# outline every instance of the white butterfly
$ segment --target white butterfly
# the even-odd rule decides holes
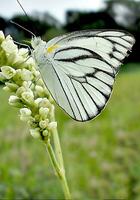
[[[130,34],[128,32],[116,30],[86,30],[84,31],[80,31],[74,32],[57,37],[51,40],[47,43],[44,41],[37,37],[33,38],[31,44],[34,49],[33,54],[36,62],[38,66],[43,79],[52,96],[60,107],[61,107],[74,119],[80,121],[86,121],[91,119],[95,117],[99,114],[106,104],[109,98],[112,91],[114,80],[123,59],[128,55],[128,51],[130,51],[135,41],[134,37]]]

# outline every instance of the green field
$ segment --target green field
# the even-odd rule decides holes
[[[128,66],[124,66],[122,71],[118,76],[116,80],[113,93],[107,106],[99,117],[89,122],[83,123],[76,122],[71,119],[58,107],[56,113],[63,152],[68,180],[74,200],[94,200],[115,199],[136,200],[140,200],[140,69],[140,64],[129,64]],[[63,194],[59,183],[52,170],[48,156],[46,156],[45,148],[42,142],[31,137],[28,131],[28,127],[24,123],[20,122],[18,115],[18,110],[8,105],[8,94],[0,88],[0,177],[0,199],[5,199],[9,200],[16,199],[40,200],[45,199],[63,199]]]

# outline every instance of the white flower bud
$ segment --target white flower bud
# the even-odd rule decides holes
[[[41,107],[39,110],[39,112],[41,119],[46,119],[49,113],[49,109],[47,108]]]
[[[10,104],[16,102],[20,100],[17,96],[13,95],[12,94],[9,98],[9,102]]]
[[[10,79],[16,74],[16,70],[9,66],[3,66],[2,65],[1,70],[3,74],[6,78],[6,79]]]
[[[27,65],[30,66],[35,66],[35,62],[33,58],[31,56],[26,62]]]
[[[34,74],[38,79],[40,76],[40,72],[36,70],[34,73]]]
[[[0,31],[0,42],[2,42],[5,38],[3,31]]]
[[[51,130],[55,129],[57,126],[57,122],[50,122],[48,126],[48,129]]]
[[[11,92],[15,92],[18,88],[19,86],[17,84],[13,83],[6,82],[5,85],[8,87]]]
[[[48,132],[49,134],[48,130],[44,130],[42,133],[43,136],[48,136]]]
[[[18,68],[24,68],[24,62],[23,57],[18,54],[14,54],[16,55],[14,59],[14,61],[13,61],[15,66],[18,66]],[[10,53],[10,55],[11,55],[11,54]]]
[[[38,85],[36,85],[35,88],[36,92],[38,96],[43,96],[44,94],[44,88]]]
[[[17,96],[21,97],[22,93],[27,91],[25,87],[22,86],[18,88],[16,94]]]
[[[32,88],[33,87],[34,89],[34,83],[31,81],[23,81],[22,85],[27,89],[25,90],[29,90],[32,91],[31,87]]]
[[[25,57],[27,57],[29,50],[26,48],[20,48],[19,51],[19,55]]]
[[[11,92],[10,88],[8,86],[4,86],[2,89],[7,92]]]
[[[14,67],[17,60],[17,54],[12,54],[12,53],[8,55],[7,60],[8,58],[8,63],[11,63],[13,65],[14,63]]]
[[[43,108],[49,107],[47,108],[51,107],[51,104],[47,98],[43,98],[41,102],[39,103],[39,107],[45,107]]]
[[[24,81],[31,81],[33,78],[33,76],[32,72],[26,69],[23,69],[21,72],[21,79]]]
[[[16,78],[19,78],[21,73],[21,69],[17,69],[16,72]]]
[[[48,125],[48,120],[41,120],[39,123],[40,128],[45,129]]]
[[[0,82],[2,82],[6,80],[6,77],[2,74],[4,73],[0,72]]]
[[[32,104],[34,100],[34,97],[33,92],[29,91],[25,92],[24,91],[21,95],[23,99],[26,103]]]
[[[34,101],[36,106],[38,107],[43,98],[38,98]]]
[[[9,36],[7,36],[5,40],[2,42],[1,46],[4,51],[9,54],[17,54],[18,52],[18,50],[17,45],[15,45],[11,37]]]
[[[21,98],[16,97],[18,96],[12,95],[9,97],[9,104],[16,107],[22,107],[23,105],[20,99]]]
[[[40,134],[40,129],[38,128],[34,128],[36,129],[30,129],[30,133],[33,137],[37,139],[41,137]]]
[[[20,119],[23,121],[28,121],[30,119],[31,113],[32,113],[30,109],[26,108],[21,108],[20,111]]]

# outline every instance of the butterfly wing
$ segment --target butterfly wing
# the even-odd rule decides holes
[[[60,107],[61,107],[74,119],[80,121],[86,121],[93,118],[99,114],[106,104],[110,96],[112,89],[115,77],[123,59],[128,55],[128,51],[130,51],[135,41],[133,36],[126,32],[122,31],[106,30],[94,31],[79,31],[67,34],[53,39],[46,44],[48,49],[51,47],[51,52],[49,56],[50,60],[47,65],[45,64],[41,69],[41,73],[46,84],[53,97],[56,101]]]

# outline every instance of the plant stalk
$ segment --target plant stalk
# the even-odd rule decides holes
[[[48,139],[47,145],[46,143],[48,153],[52,164],[55,172],[60,180],[60,181],[62,185],[63,190],[65,197],[66,200],[70,200],[72,199],[70,193],[67,181],[65,176],[65,172],[64,174],[63,171],[60,167],[56,159],[56,157],[52,147],[49,140]]]
[[[66,200],[72,200],[72,198],[69,189],[67,181],[65,174],[64,163],[62,153],[59,137],[57,129],[57,127],[51,131],[51,135],[50,137],[52,136],[54,147],[54,151],[50,142],[50,138],[49,138],[46,140],[44,140],[44,141],[46,145],[49,156],[55,172],[60,180],[63,190],[65,197]],[[55,121],[54,112],[54,107],[52,108],[51,117],[50,121]]]

